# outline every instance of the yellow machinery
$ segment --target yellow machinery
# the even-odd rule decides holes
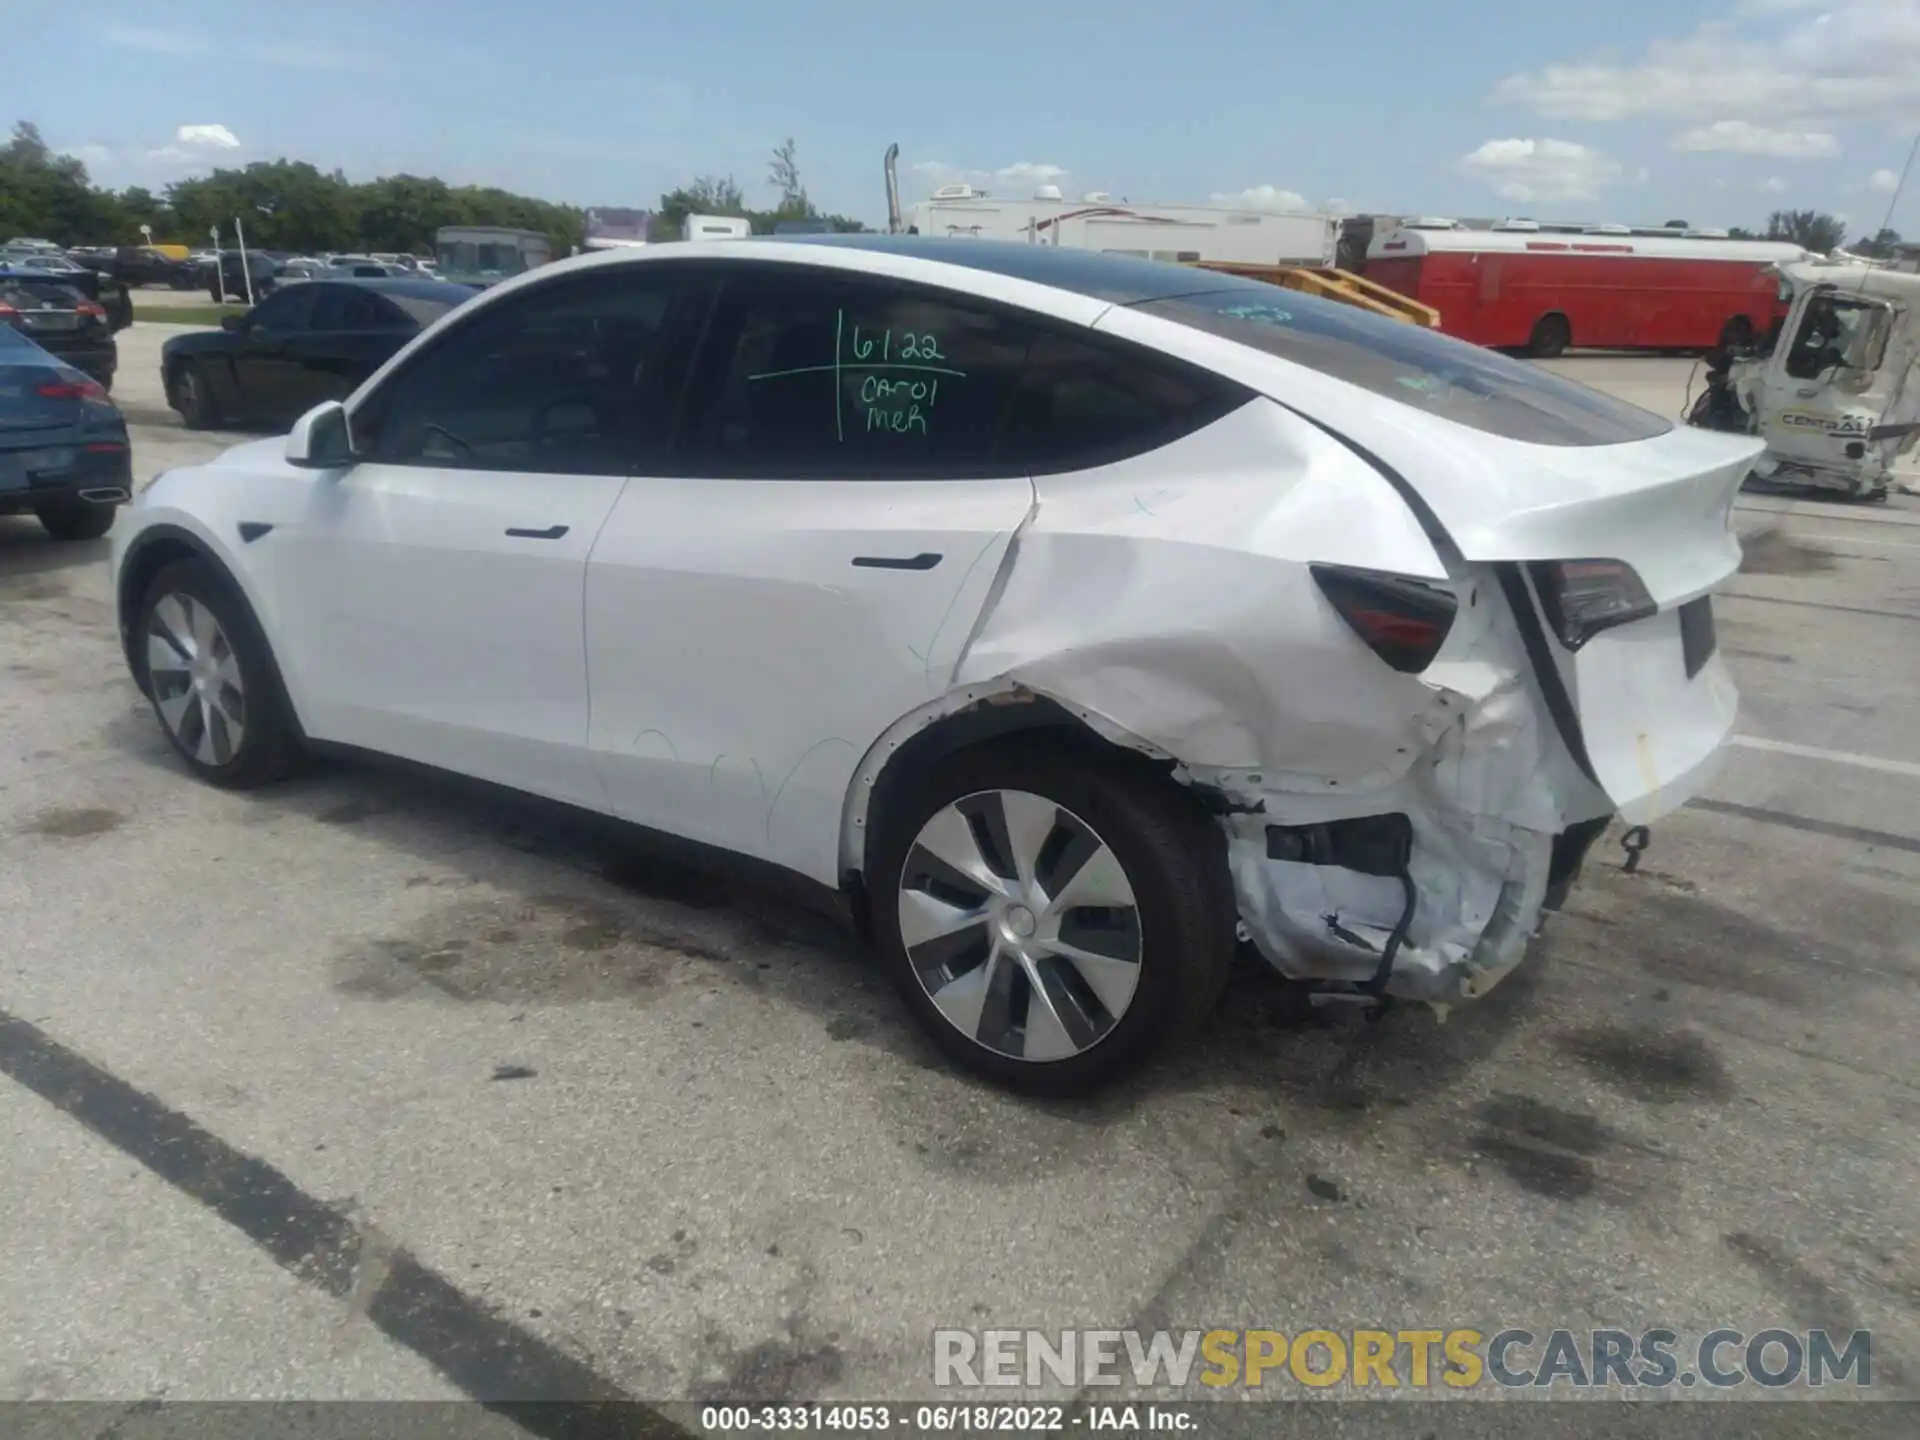
[[[1399,321],[1435,329],[1441,324],[1438,310],[1349,271],[1339,269],[1270,265],[1221,261],[1188,262],[1197,267],[1250,278],[1347,304]]]

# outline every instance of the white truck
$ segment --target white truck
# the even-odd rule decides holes
[[[1793,305],[1776,335],[1754,350],[1716,354],[1704,390],[1685,416],[1691,425],[1759,435],[1768,446],[1749,479],[1750,488],[1826,491],[1866,500],[1885,500],[1893,480],[1893,464],[1920,443],[1920,276],[1872,263],[1816,261],[1778,265],[1783,294]]]

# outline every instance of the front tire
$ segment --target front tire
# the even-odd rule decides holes
[[[106,535],[114,524],[116,507],[77,499],[49,503],[35,508],[36,517],[52,539],[63,542],[74,542],[96,540]]]
[[[178,371],[172,384],[172,405],[181,416],[186,429],[203,430],[214,428],[221,418],[213,398],[205,372],[197,362],[187,361]]]
[[[1111,1081],[1205,1016],[1221,994],[1233,953],[1236,912],[1221,832],[1169,782],[1125,763],[1020,739],[960,751],[913,782],[879,824],[869,886],[882,961],[910,1009],[941,1049],[964,1068],[1023,1090],[1056,1095],[1086,1092]]]
[[[252,788],[283,778],[298,767],[299,736],[266,643],[245,600],[229,580],[205,561],[192,558],[166,566],[153,578],[143,598],[135,640],[142,683],[168,741],[198,777],[225,788]]]

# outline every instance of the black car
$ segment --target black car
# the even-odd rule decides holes
[[[168,401],[191,429],[224,424],[284,426],[321,401],[345,398],[417,333],[475,294],[470,288],[435,281],[403,279],[326,279],[286,286],[242,316],[228,316],[220,329],[173,336],[162,346],[162,376]]]
[[[73,252],[80,263],[112,277],[129,288],[163,284],[174,290],[197,289],[194,268],[190,262],[175,259],[154,248],[142,246],[123,246],[108,252]]]
[[[0,279],[12,273],[52,277],[80,292],[85,298],[99,304],[106,310],[112,330],[117,332],[130,326],[133,322],[131,294],[126,287],[110,276],[84,266],[67,257],[43,255],[17,256],[0,255]]]
[[[97,381],[104,388],[110,388],[117,368],[117,348],[108,313],[100,303],[87,298],[63,277],[26,271],[0,272],[0,326],[24,334],[39,346]]]
[[[216,264],[210,261],[204,265],[204,282],[211,298],[216,301],[248,298],[250,274],[252,296],[255,301],[263,300],[279,287],[284,267],[281,261],[261,251],[222,251]]]
[[[131,448],[123,418],[99,384],[11,328],[0,326],[0,514],[34,513],[53,538],[64,540],[94,539],[106,534],[113,522],[116,507],[132,496]]]

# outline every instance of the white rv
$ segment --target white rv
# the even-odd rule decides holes
[[[1339,223],[1326,214],[1273,212],[1199,206],[1132,204],[1095,192],[1076,202],[1065,201],[1056,187],[1044,187],[1029,200],[994,199],[965,185],[946,186],[911,207],[905,220],[917,233],[930,236],[964,236],[1080,248],[1176,262],[1216,261],[1270,265],[1331,266],[1335,262]]]

